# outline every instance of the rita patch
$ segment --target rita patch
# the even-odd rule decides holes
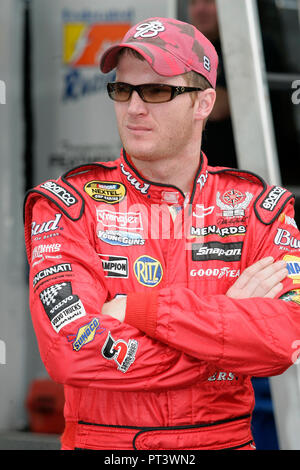
[[[84,187],[84,191],[94,200],[98,202],[101,202],[109,204],[116,204],[122,201],[126,194],[126,188],[123,184],[118,182],[96,181],[91,181],[86,183]]]
[[[154,287],[158,285],[161,281],[163,276],[163,269],[161,263],[157,260],[149,256],[141,256],[135,261],[134,266],[134,272],[137,279],[139,283],[145,286],[150,287]]]

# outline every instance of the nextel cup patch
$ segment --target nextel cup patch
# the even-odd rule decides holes
[[[84,191],[94,200],[98,202],[101,202],[109,204],[116,204],[123,200],[126,194],[126,188],[123,184],[118,182],[96,181],[91,181],[86,183],[84,187]]]

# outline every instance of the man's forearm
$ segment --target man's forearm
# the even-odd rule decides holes
[[[233,299],[225,295],[208,296],[201,299],[188,289],[171,288],[162,290],[158,293],[153,292],[145,304],[142,294],[129,294],[127,298],[127,305],[125,321],[143,331],[148,335],[177,349],[187,354],[208,362],[213,362],[223,369],[238,372],[246,375],[267,376],[281,373],[292,364],[293,344],[300,336],[300,307],[293,302],[285,302],[281,300],[265,298]]]

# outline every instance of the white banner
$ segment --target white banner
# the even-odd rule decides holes
[[[99,69],[99,57],[105,49],[122,38],[130,26],[145,18],[153,16],[174,16],[176,1],[146,0],[115,0],[111,2],[100,0],[38,0],[31,0],[32,24],[32,42],[34,129],[34,171],[33,180],[35,184],[50,178],[55,178],[68,169],[80,164],[92,161],[111,160],[118,158],[121,146],[115,121],[113,105],[106,93],[106,83],[114,79],[114,71],[104,76]]]

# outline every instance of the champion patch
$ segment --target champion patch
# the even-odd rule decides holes
[[[99,254],[102,264],[105,277],[110,278],[128,278],[128,268],[129,266],[127,257],[124,257],[112,255]]]

